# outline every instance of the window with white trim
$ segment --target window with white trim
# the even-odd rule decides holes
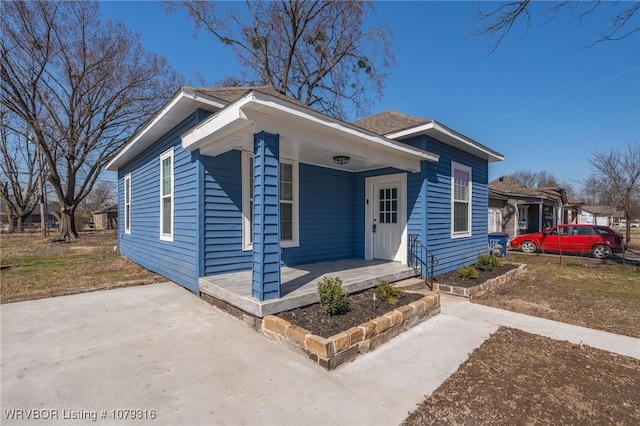
[[[470,167],[455,162],[451,162],[451,182],[452,204],[451,208],[452,238],[471,236],[472,210],[472,196],[472,180],[471,182],[472,170]]]
[[[299,245],[298,222],[298,163],[293,161],[281,159],[279,170],[279,185],[280,235],[282,247],[296,247]],[[253,214],[253,156],[248,152],[244,152],[242,159],[243,187],[243,247],[246,251],[252,249],[252,244],[253,230],[252,226]]]
[[[490,207],[488,210],[488,233],[498,232],[502,232],[502,213],[500,209],[495,207]]]
[[[124,225],[126,234],[131,234],[131,173],[128,173],[124,179]]]
[[[173,241],[173,225],[174,203],[174,180],[173,157],[173,148],[160,155],[160,240]]]

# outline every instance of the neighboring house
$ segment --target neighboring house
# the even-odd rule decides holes
[[[118,173],[119,253],[199,294],[204,279],[212,280],[233,273],[248,273],[252,298],[262,301],[280,298],[284,267],[357,259],[368,262],[377,259],[406,265],[417,240],[437,257],[436,275],[476,262],[478,253],[487,252],[488,163],[502,160],[504,156],[432,120],[386,111],[350,124],[315,111],[269,87],[196,89],[184,87],[128,142],[106,167]]]
[[[29,216],[25,217],[22,224],[23,227],[39,227],[41,223],[40,209],[40,205],[36,203],[36,206]],[[56,203],[50,202],[46,204],[45,210],[48,223],[52,223],[57,221],[53,213],[58,210],[58,204]],[[5,200],[0,199],[0,224],[8,225],[9,221]],[[17,227],[17,218],[14,218],[13,225]]]
[[[617,219],[624,217],[624,213],[620,211],[614,206],[591,206],[583,205],[580,210],[579,217],[579,223],[606,226],[612,226]]]
[[[573,219],[574,207],[564,208],[568,203],[566,192],[561,188],[541,188],[531,189],[506,176],[502,176],[489,183],[489,232],[506,232],[511,239],[518,235],[537,232],[554,225],[564,223],[570,223]]]
[[[118,209],[117,202],[106,206],[91,213],[96,229],[117,229]]]
[[[580,211],[584,203],[584,201],[578,199],[572,196],[567,194],[567,203],[564,207],[564,218],[563,223],[568,224],[574,223],[577,224],[579,223],[579,219]]]

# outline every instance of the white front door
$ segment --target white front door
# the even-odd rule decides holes
[[[403,229],[400,216],[402,203],[400,182],[388,182],[373,185],[374,211],[372,217],[372,233],[373,251],[372,255],[374,259],[396,260],[401,244]]]

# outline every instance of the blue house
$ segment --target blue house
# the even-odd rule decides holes
[[[264,308],[271,302],[284,299],[324,273],[339,274],[340,266],[376,275],[360,281],[372,286],[382,270],[401,272],[396,278],[425,273],[432,268],[435,275],[475,263],[478,253],[487,251],[488,165],[504,156],[437,122],[388,110],[350,124],[324,115],[268,87],[195,89],[183,86],[163,108],[140,129],[106,167],[118,172],[118,249],[122,255],[196,293],[206,293],[242,309],[253,303],[261,307],[253,313],[261,316],[274,310]],[[295,303],[314,303],[308,294]]]

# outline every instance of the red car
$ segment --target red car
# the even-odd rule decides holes
[[[547,252],[557,252],[577,254],[591,254],[597,258],[607,258],[611,256],[612,252],[624,250],[623,238],[620,233],[608,227],[582,224],[570,224],[568,225],[559,225],[548,228],[541,232],[520,235],[510,241],[511,247],[526,253],[533,253],[538,251]]]

